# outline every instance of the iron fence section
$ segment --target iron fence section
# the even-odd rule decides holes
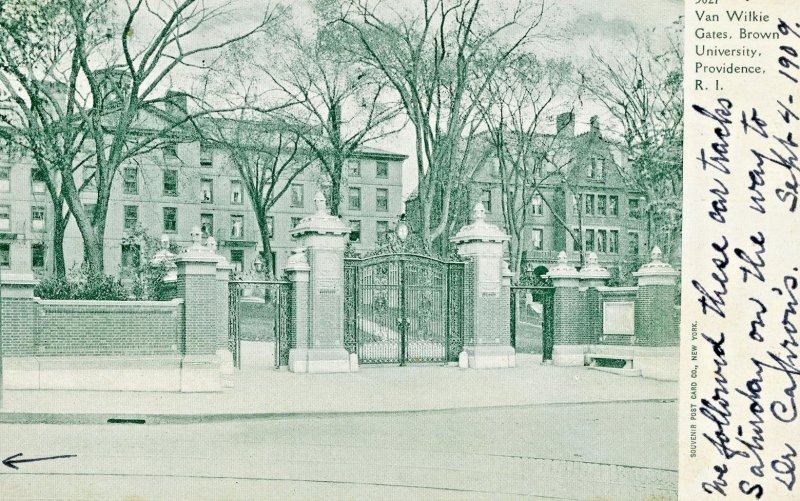
[[[554,333],[554,288],[539,286],[512,286],[510,295],[511,333],[511,345],[518,350],[518,336],[523,324],[535,335],[537,330],[541,328],[541,347],[543,360],[552,360]],[[542,305],[541,324],[531,322],[536,316],[531,312],[532,308],[528,308],[529,303],[538,303]],[[533,345],[535,350],[537,340],[533,338]]]
[[[256,341],[274,341],[274,364],[276,368],[287,365],[289,352],[293,341],[292,304],[291,283],[287,281],[267,280],[231,280],[229,284],[229,330],[228,345],[234,359],[235,366],[241,369],[241,340]]]

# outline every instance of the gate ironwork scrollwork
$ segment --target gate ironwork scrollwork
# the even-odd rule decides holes
[[[418,254],[398,253],[371,256],[363,259],[349,258],[345,259],[345,347],[352,353],[357,353],[360,363],[407,363],[456,361],[463,345],[463,285],[464,263],[450,262]]]

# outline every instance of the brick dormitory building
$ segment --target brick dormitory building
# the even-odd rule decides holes
[[[158,148],[127,163],[115,176],[108,209],[104,248],[106,273],[117,274],[124,267],[139,262],[142,250],[138,244],[130,243],[126,236],[142,229],[155,239],[165,233],[177,244],[185,247],[190,244],[190,231],[193,226],[200,226],[205,236],[213,235],[218,243],[219,251],[241,271],[251,270],[261,247],[258,225],[241,178],[223,150],[211,148],[202,141],[188,141],[170,147]],[[44,275],[53,270],[52,239],[53,205],[45,184],[37,175],[33,162],[23,157],[0,153],[0,267],[17,272],[31,272]],[[340,214],[354,229],[350,237],[356,251],[374,248],[380,233],[390,230],[401,211],[402,163],[407,156],[374,148],[362,148],[347,162],[342,187]],[[271,242],[276,272],[280,274],[294,244],[289,231],[302,218],[314,213],[313,197],[316,191],[326,189],[326,184],[318,169],[309,168],[295,179],[270,212]],[[64,239],[64,252],[67,269],[80,265],[83,259],[82,239],[75,222],[71,218]],[[84,204],[90,209],[97,192],[89,184],[82,194]],[[86,180],[92,176],[92,167],[85,167],[78,174]]]
[[[650,241],[644,193],[635,189],[626,181],[619,157],[610,143],[601,136],[599,118],[592,117],[589,130],[579,134],[575,134],[575,118],[573,113],[563,113],[557,116],[555,134],[537,134],[534,139],[553,157],[550,163],[543,165],[535,180],[536,190],[529,190],[529,195],[523,203],[518,197],[517,211],[527,211],[520,241],[522,248],[522,270],[532,271],[536,269],[543,273],[557,262],[558,252],[566,250],[570,263],[580,265],[581,242],[572,236],[583,236],[584,257],[590,252],[596,253],[600,264],[610,267],[624,260],[645,262],[651,246],[659,243]],[[482,146],[490,153],[476,155],[480,162],[469,180],[470,204],[465,206],[469,209],[476,201],[481,201],[486,211],[486,220],[501,227],[505,227],[503,208],[503,186],[498,161],[485,141]],[[413,224],[417,202],[413,192],[406,204]],[[506,190],[514,182],[506,182]]]

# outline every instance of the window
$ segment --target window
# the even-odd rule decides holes
[[[608,212],[610,216],[618,216],[619,212],[619,201],[618,196],[611,195],[609,198],[609,210]]]
[[[83,186],[85,190],[90,191],[96,191],[97,186],[96,179],[96,166],[83,166]]]
[[[301,184],[291,184],[291,207],[300,208],[304,207],[304,186]]]
[[[533,250],[543,250],[543,230],[534,228],[532,231],[532,237],[531,241]]]
[[[628,250],[629,254],[637,255],[640,253],[639,236],[638,232],[628,232]]]
[[[572,232],[573,238],[572,237],[573,245],[573,251],[580,251],[581,249],[580,232],[578,228],[574,228]]]
[[[596,251],[601,253],[605,253],[607,249],[606,247],[607,239],[607,231],[603,229],[599,229],[601,230],[597,230]]]
[[[585,251],[593,251],[594,249],[594,238],[595,234],[594,230],[590,229],[586,229],[585,240]]]
[[[488,213],[492,211],[492,193],[490,189],[483,189],[481,195],[481,201],[483,205],[486,212]]]
[[[177,208],[173,207],[163,207],[163,227],[165,232],[177,232]]]
[[[45,208],[41,207],[31,207],[31,217],[32,223],[31,227],[33,231],[39,232],[46,231]]]
[[[606,214],[607,206],[606,201],[607,203],[607,199],[606,195],[597,195],[597,214],[601,216],[605,216]]]
[[[32,178],[32,192],[35,194],[47,193],[46,178],[46,172],[42,169],[38,169],[33,169],[31,174]],[[2,191],[2,181],[0,178],[0,191]],[[2,169],[0,169],[0,176],[2,176]]]
[[[138,194],[138,168],[134,166],[124,167],[123,176],[123,190],[125,194]]]
[[[387,236],[389,232],[389,228],[388,221],[376,221],[376,242],[380,242],[384,240]]]
[[[231,198],[230,203],[236,205],[243,204],[242,188],[242,184],[240,180],[231,180]]]
[[[586,194],[585,197],[585,207],[584,212],[588,215],[594,215],[595,211],[595,196],[592,194]]]
[[[177,196],[178,192],[178,171],[173,169],[165,169],[163,175],[163,194],[170,196]]]
[[[10,192],[10,167],[4,166],[0,168],[0,192]]]
[[[543,202],[541,194],[538,193],[533,196],[531,204],[532,204],[532,215],[543,215]]]
[[[610,253],[617,254],[619,251],[619,234],[618,230],[609,230],[608,251]]]
[[[231,232],[230,236],[235,239],[242,238],[244,233],[244,215],[231,215]]]
[[[361,165],[360,161],[356,160],[348,161],[347,172],[349,177],[361,177]]]
[[[603,179],[604,175],[604,158],[592,158],[591,161],[587,167],[587,177],[595,179]]]
[[[388,190],[380,188],[376,190],[376,211],[383,212],[388,212]]]
[[[244,268],[244,250],[240,249],[231,249],[231,262],[234,266],[236,272],[242,272]]]
[[[124,230],[134,230],[138,222],[138,206],[124,206]]]
[[[210,144],[201,140],[200,145],[200,166],[213,166],[213,150]]]
[[[291,227],[293,228],[297,227],[302,220],[302,218],[300,217],[292,217],[291,220]]]
[[[10,244],[6,243],[0,243],[0,267],[6,268],[10,268]]]
[[[121,259],[121,267],[124,268],[129,268],[127,269],[138,267],[140,263],[140,248],[138,244],[122,244],[121,249],[122,254]]]
[[[45,267],[45,245],[42,243],[31,243],[31,261],[33,269],[41,269]]]
[[[351,210],[361,210],[361,189],[356,187],[350,187],[348,191],[348,208]]]
[[[269,238],[273,237],[274,233],[274,217],[272,216],[267,216],[266,219],[266,225]]]
[[[10,206],[0,206],[0,231],[10,231]]]
[[[581,195],[574,195],[573,198],[573,214],[578,215],[580,207],[582,202],[582,198]]]
[[[361,232],[361,220],[350,220],[351,232],[349,236],[351,242],[360,242]]]
[[[202,237],[206,238],[213,235],[214,228],[213,215],[211,214],[201,214],[201,227]]]
[[[629,217],[634,218],[640,218],[641,215],[639,199],[632,199],[634,198],[628,200],[628,213]]]
[[[213,203],[213,180],[210,178],[201,178],[201,203]]]
[[[379,178],[388,178],[388,162],[380,161],[379,160],[376,164],[376,177]]]

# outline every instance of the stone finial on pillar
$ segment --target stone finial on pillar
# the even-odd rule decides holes
[[[638,279],[638,285],[635,308],[635,324],[636,342],[634,367],[641,370],[643,376],[664,379],[677,380],[679,334],[678,313],[675,302],[677,272],[669,264],[662,261],[662,252],[656,245],[651,251],[651,261],[632,274]]]
[[[584,313],[584,305],[581,299],[580,287],[581,275],[569,262],[565,251],[561,251],[558,256],[558,263],[544,277],[549,278],[555,290],[553,303],[554,307],[553,318],[554,331],[553,348],[553,364],[563,366],[583,366],[587,347],[582,337],[583,333],[581,320]]]
[[[604,286],[606,282],[611,276],[610,272],[605,268],[600,266],[598,257],[595,252],[590,252],[587,257],[586,264],[580,271],[580,278],[584,281],[586,286],[591,287],[597,287]]]
[[[463,227],[450,241],[455,244],[459,255],[471,259],[475,278],[474,288],[466,292],[471,295],[470,301],[474,306],[472,310],[463,313],[472,317],[464,324],[473,326],[471,332],[465,332],[464,349],[470,368],[490,368],[513,367],[515,363],[515,351],[511,345],[509,297],[510,291],[510,278],[504,273],[503,258],[503,247],[509,236],[496,225],[486,222],[484,205],[478,202],[473,209],[473,222]],[[504,290],[504,281],[508,283]]]
[[[303,219],[291,233],[308,252],[297,252],[291,257],[287,271],[291,271],[290,278],[299,287],[295,299],[295,321],[308,323],[306,328],[298,328],[294,344],[289,353],[289,369],[294,372],[351,372],[350,355],[344,347],[344,251],[346,242],[351,229],[338,217],[330,214],[323,193],[317,192],[314,198],[316,213]],[[303,286],[303,273],[307,274],[307,285]],[[306,312],[303,320],[300,312]],[[307,290],[303,298],[303,287]],[[308,265],[308,272],[303,268]]]

